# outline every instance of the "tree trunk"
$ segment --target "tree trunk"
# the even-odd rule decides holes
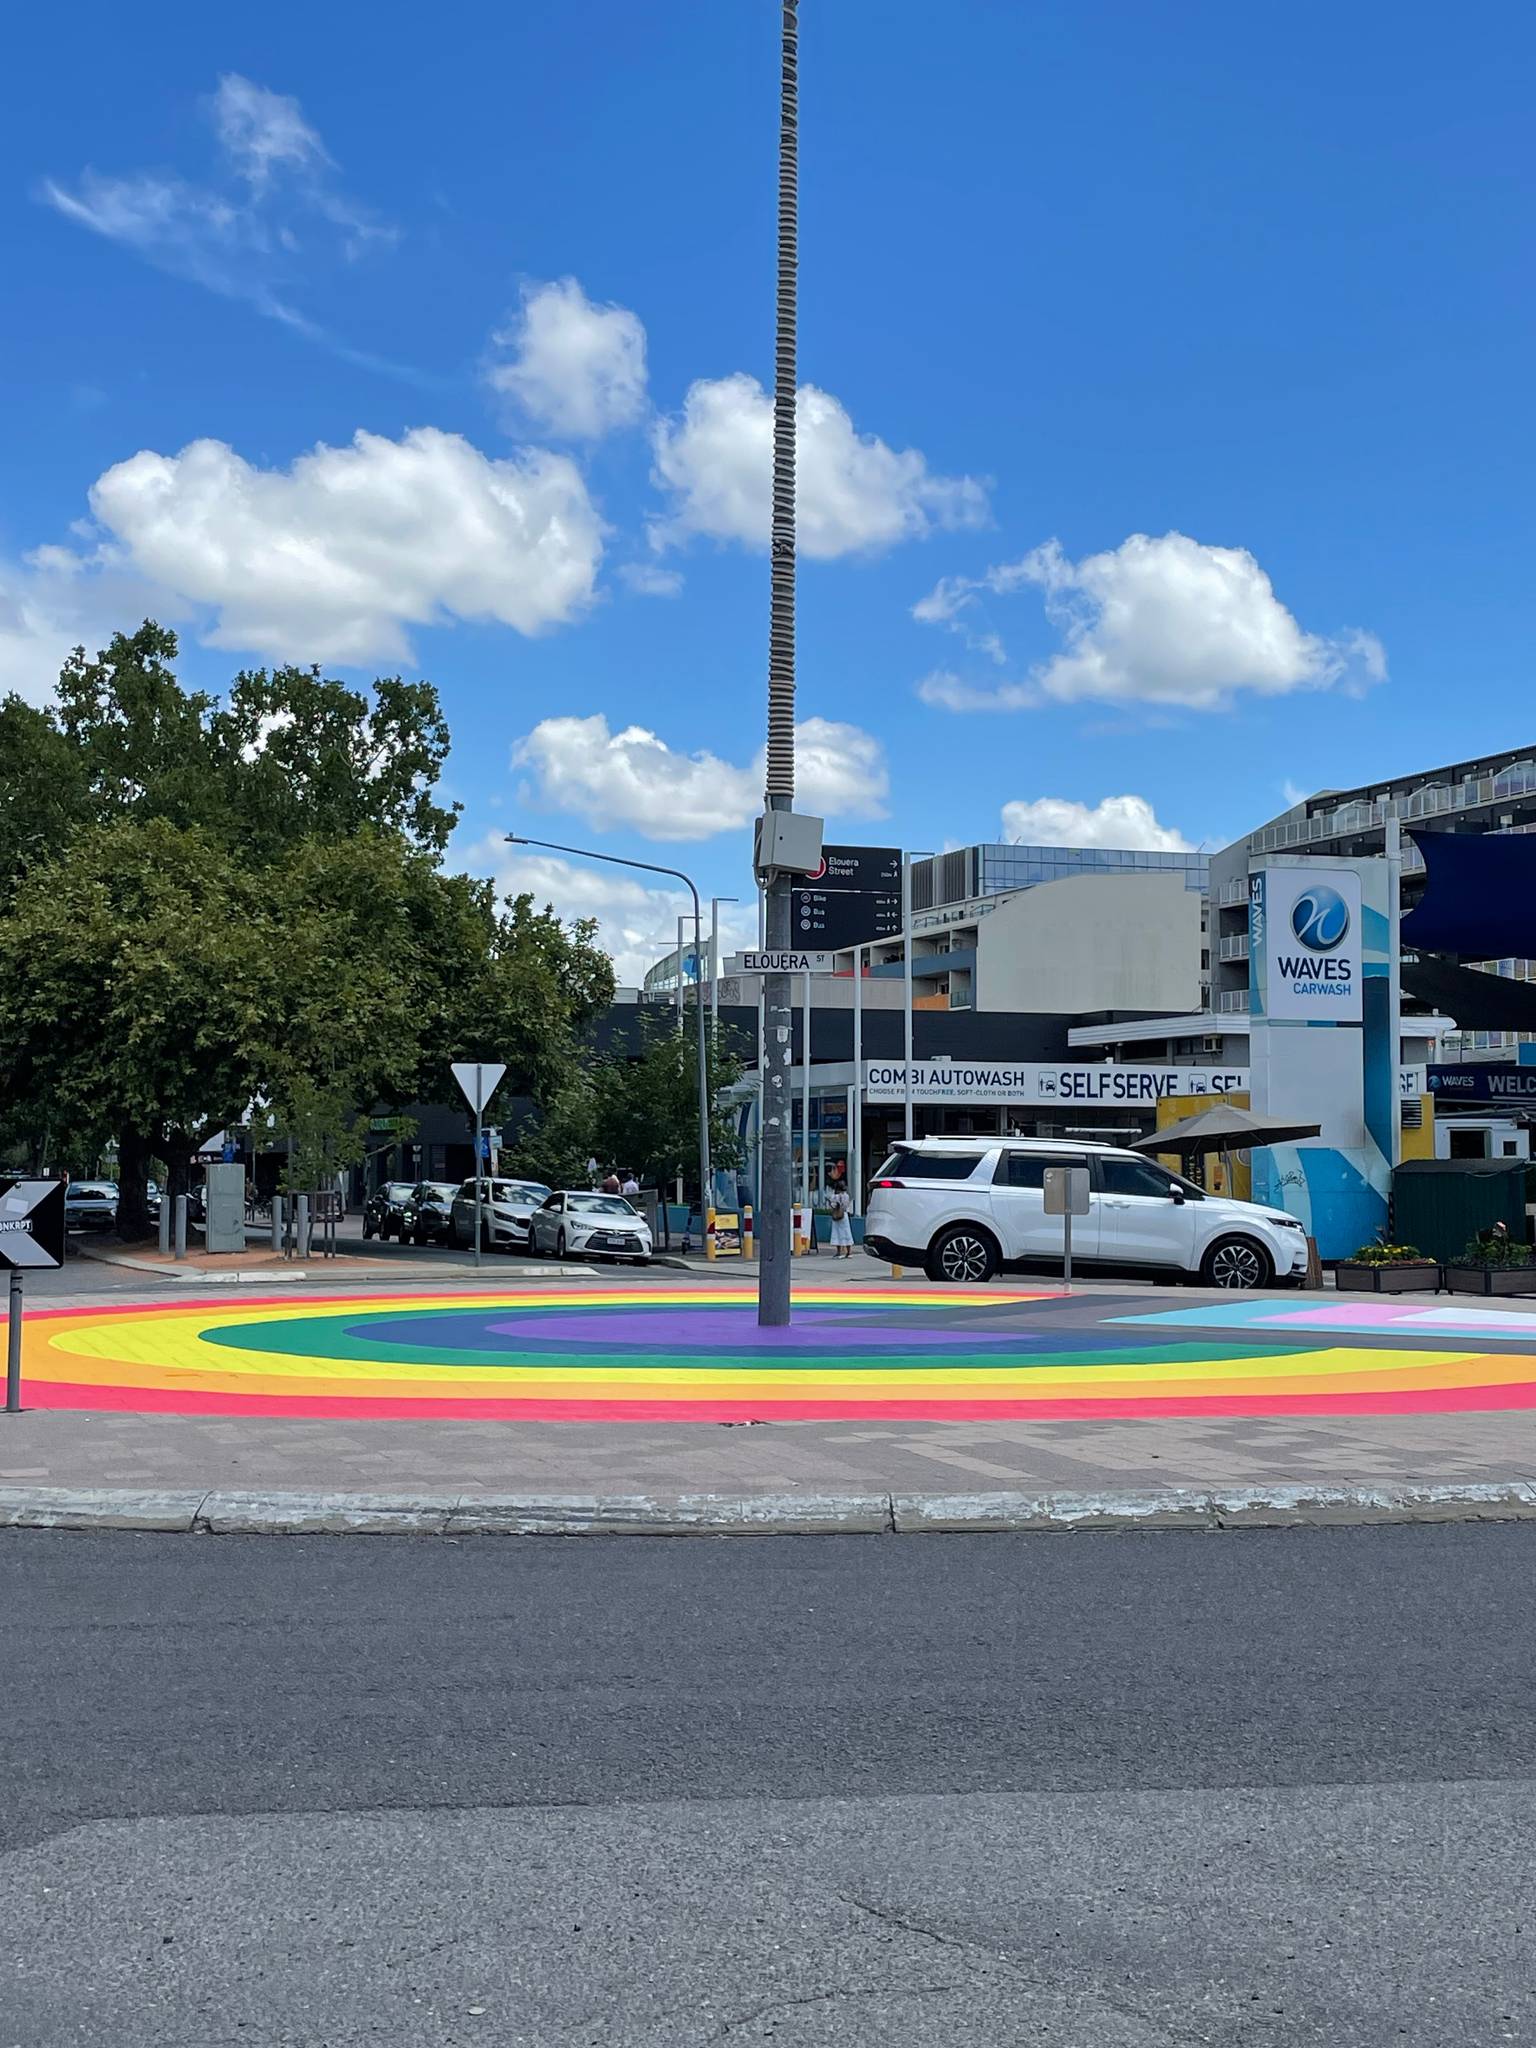
[[[132,1129],[124,1129],[119,1134],[117,1235],[125,1242],[139,1241],[153,1233],[147,1205],[147,1182],[151,1157],[150,1142],[145,1133]]]

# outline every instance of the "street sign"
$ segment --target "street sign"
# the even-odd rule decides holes
[[[732,974],[767,974],[780,973],[803,974],[831,974],[835,967],[834,955],[829,951],[754,951],[731,955],[727,965]]]
[[[1044,1213],[1048,1215],[1081,1215],[1089,1213],[1090,1205],[1089,1171],[1086,1167],[1068,1166],[1063,1167],[1051,1166],[1043,1170]]]
[[[488,1063],[454,1062],[451,1066],[451,1072],[477,1118],[481,1115],[506,1072],[506,1064]]]
[[[800,943],[838,949],[900,935],[902,929],[901,852],[895,848],[825,845],[820,867],[792,888],[791,936]]]
[[[65,1220],[65,1185],[64,1181],[0,1177],[0,1266],[26,1270],[59,1268],[64,1262]]]
[[[1043,1200],[1044,1214],[1063,1216],[1063,1283],[1070,1288],[1072,1277],[1072,1217],[1090,1213],[1090,1175],[1087,1166],[1047,1166],[1043,1172]]]

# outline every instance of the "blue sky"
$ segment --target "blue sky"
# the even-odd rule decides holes
[[[803,30],[801,703],[807,808],[825,807],[832,835],[928,848],[1005,835],[1150,845],[1228,839],[1307,792],[1529,740],[1531,17],[1511,5],[1456,18],[1424,6],[1146,7],[805,0]],[[460,859],[597,914],[628,973],[668,932],[672,900],[612,871],[506,858],[508,827],[690,868],[706,891],[745,895],[766,672],[766,383],[770,375],[778,16],[767,0],[632,7],[315,9],[275,0],[253,18],[188,5],[33,12],[13,34],[12,98],[0,151],[8,314],[0,330],[0,683],[41,696],[64,648],[154,611],[182,631],[187,677],[216,689],[244,664],[314,658],[335,674],[426,673],[452,720]]]

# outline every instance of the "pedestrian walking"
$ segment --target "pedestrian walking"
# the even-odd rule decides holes
[[[853,1240],[851,1226],[852,1201],[845,1184],[833,1188],[828,1205],[830,1214],[830,1244],[836,1257],[851,1259],[853,1252]]]
[[[639,1184],[632,1170],[626,1170],[622,1183],[620,1191],[625,1198],[631,1199],[638,1195],[640,1191]]]

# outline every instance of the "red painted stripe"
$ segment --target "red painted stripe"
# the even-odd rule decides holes
[[[947,1402],[942,1399],[776,1403],[766,1409],[747,1401],[594,1401],[519,1399],[409,1399],[236,1395],[186,1388],[171,1391],[24,1381],[26,1407],[123,1412],[174,1413],[307,1419],[484,1420],[713,1423],[750,1420],[761,1421],[1063,1419],[1079,1420],[1185,1416],[1242,1417],[1246,1416],[1439,1413],[1536,1408],[1536,1384],[1326,1395],[1214,1395],[1204,1399],[1135,1397]]]

